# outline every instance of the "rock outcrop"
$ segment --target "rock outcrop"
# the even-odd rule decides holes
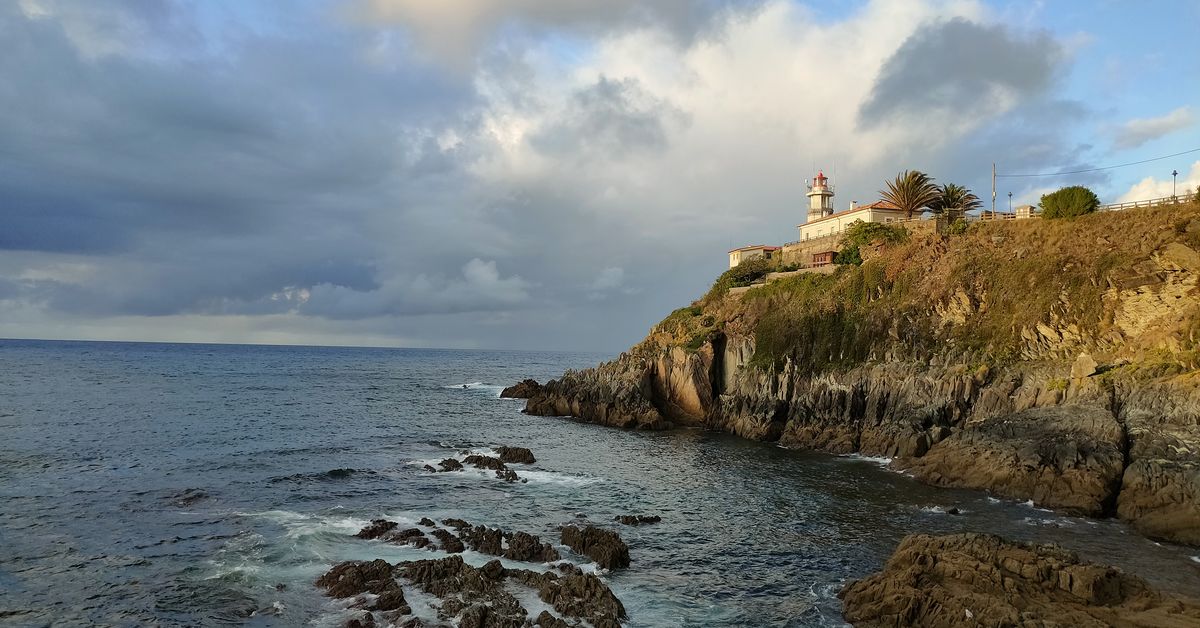
[[[630,429],[701,427],[796,448],[894,458],[895,465],[934,485],[974,488],[1086,516],[1121,516],[1149,536],[1200,546],[1200,314],[1200,204],[1116,217],[1099,216],[1067,226],[1049,222],[1019,226],[989,225],[995,235],[957,241],[931,235],[894,255],[884,251],[860,270],[845,270],[819,280],[828,292],[840,288],[843,301],[832,306],[801,282],[791,292],[781,289],[757,299],[744,295],[711,296],[671,316],[628,352],[595,368],[568,372],[542,386],[527,402],[527,414],[572,417],[597,424]],[[914,246],[929,264],[955,265],[961,283],[947,281],[945,268],[930,285],[939,297],[925,297],[916,288],[927,274],[889,281],[910,269]],[[758,347],[773,309],[795,308],[801,298],[830,311],[792,317],[817,331],[789,327],[767,334],[770,350]],[[1120,247],[1112,259],[1096,260],[1097,248],[1079,245],[1067,256],[1061,243],[1081,237]],[[1104,223],[1117,218],[1144,226],[1137,239],[1113,240],[1113,231],[1127,232],[1129,223]],[[1033,283],[1029,265],[1036,254],[1056,266]],[[981,277],[1028,278],[1000,285],[1007,293],[989,292]],[[979,264],[991,264],[994,272],[978,274]]]
[[[630,566],[629,548],[616,532],[592,526],[580,527],[568,525],[562,529],[561,542],[576,552],[589,557],[601,567],[608,569]]]
[[[1003,497],[1032,500],[1036,505],[1088,516],[1101,516],[1112,511],[1124,471],[1125,435],[1121,425],[1107,409],[1087,406],[1056,406],[1029,410],[968,423],[934,446],[923,456],[901,461],[898,466],[923,481],[940,486],[983,488]]]
[[[532,464],[536,463],[536,459],[530,449],[520,447],[500,446],[495,449],[501,461],[507,464]]]
[[[1114,568],[1086,563],[1070,552],[1055,547],[1013,543],[991,535],[963,534],[944,536],[913,535],[905,538],[879,573],[847,584],[839,595],[843,601],[845,619],[856,626],[926,626],[932,628],[991,626],[1071,626],[1182,627],[1200,625],[1200,602],[1160,594],[1143,581]]]
[[[541,384],[535,380],[531,379],[526,379],[516,384],[505,388],[500,393],[500,398],[527,399],[537,394],[541,388]]]

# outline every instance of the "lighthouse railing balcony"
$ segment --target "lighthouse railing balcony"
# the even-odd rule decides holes
[[[822,188],[826,191],[830,193],[835,193],[835,186],[832,184],[827,184]],[[812,192],[816,186],[810,183],[807,186],[807,191]]]

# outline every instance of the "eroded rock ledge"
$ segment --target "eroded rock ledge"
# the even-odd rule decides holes
[[[945,364],[889,361],[818,374],[803,373],[788,362],[773,370],[748,367],[753,340],[716,336],[694,353],[675,348],[651,357],[631,353],[592,369],[569,372],[545,385],[527,403],[526,413],[547,416],[568,416],[608,426],[636,429],[701,427],[796,448],[894,458],[894,466],[934,485],[974,488],[1083,516],[1121,516],[1149,536],[1182,543],[1200,544],[1200,385],[1194,382],[1142,382],[1104,378],[1092,361],[1091,369],[1072,369],[1073,361],[1028,363],[995,373],[986,367],[971,368],[947,359]]]
[[[962,534],[945,536],[910,535],[903,540],[881,572],[847,584],[840,593],[846,620],[857,626],[925,626],[933,628],[965,626],[1088,626],[1179,627],[1200,625],[1200,602],[1158,593],[1142,580],[1112,568],[1083,562],[1074,554],[1054,546],[1013,543],[992,535]]]

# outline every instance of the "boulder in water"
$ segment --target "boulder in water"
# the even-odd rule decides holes
[[[397,522],[381,519],[376,519],[354,535],[361,539],[376,539],[393,530],[399,526]]]
[[[462,464],[457,459],[449,458],[441,461],[438,465],[444,472],[459,471],[464,468]]]
[[[526,379],[514,385],[504,388],[500,394],[500,398],[505,398],[528,399],[541,391],[541,385],[536,380],[530,379]]]
[[[464,464],[470,465],[480,469],[491,470],[507,470],[506,465],[499,458],[495,457],[474,454],[467,456],[464,460]]]
[[[614,520],[624,525],[635,526],[661,522],[661,517],[656,515],[620,515],[614,518]]]
[[[512,464],[534,464],[536,460],[530,449],[526,448],[518,447],[501,446],[496,448],[496,452],[502,462]]]
[[[563,528],[561,540],[566,545],[579,554],[586,555],[603,568],[610,569],[630,566],[630,560],[628,547],[616,532],[589,525],[583,528],[569,525]]]

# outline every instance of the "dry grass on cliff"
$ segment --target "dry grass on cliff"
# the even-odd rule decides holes
[[[1095,214],[1072,220],[1032,220],[974,224],[965,234],[919,236],[889,247],[859,267],[843,267],[832,276],[804,275],[770,283],[739,296],[709,297],[674,313],[657,328],[659,344],[697,346],[716,330],[756,337],[756,363],[765,366],[789,356],[803,368],[835,368],[881,358],[884,351],[921,360],[949,346],[979,355],[983,361],[1004,362],[1018,358],[1023,345],[1022,334],[1042,323],[1056,329],[1078,330],[1082,342],[1103,337],[1112,327],[1113,313],[1104,296],[1115,281],[1138,272],[1137,268],[1168,243],[1178,241],[1200,251],[1200,205],[1191,204]],[[1188,329],[1174,330],[1179,351],[1200,349],[1200,318],[1193,318]]]

